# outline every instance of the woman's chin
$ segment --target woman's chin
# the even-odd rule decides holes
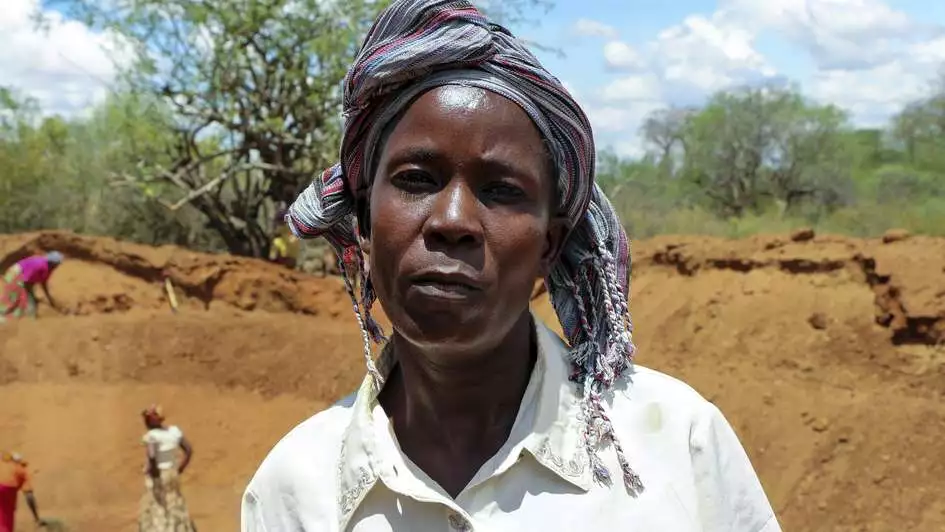
[[[488,312],[482,307],[459,304],[455,302],[450,305],[409,305],[400,317],[389,316],[397,333],[410,343],[425,350],[439,351],[444,350],[464,350],[483,343],[482,331],[489,328]]]
[[[515,311],[500,304],[482,305],[464,305],[456,303],[451,305],[410,304],[387,314],[397,335],[419,350],[439,357],[453,355],[484,353],[489,351],[502,342],[522,316],[522,311]]]

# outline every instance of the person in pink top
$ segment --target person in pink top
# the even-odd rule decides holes
[[[56,303],[49,293],[47,283],[52,273],[62,262],[64,256],[59,252],[53,251],[43,255],[34,255],[20,260],[7,270],[0,281],[0,323],[10,319],[17,319],[24,316],[36,317],[37,302],[34,292],[34,287],[39,284],[47,300],[53,308],[58,308]]]

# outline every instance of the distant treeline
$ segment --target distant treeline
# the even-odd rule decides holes
[[[622,160],[610,153],[600,154],[599,178],[621,211],[632,234],[637,238],[666,233],[705,233],[723,236],[740,236],[761,232],[779,232],[800,226],[814,226],[827,231],[858,236],[876,236],[891,228],[902,228],[916,233],[945,234],[945,77],[937,90],[931,90],[927,97],[906,106],[882,129],[853,128],[846,113],[837,107],[814,104],[795,88],[757,87],[718,92],[700,109],[664,109],[651,115],[642,128],[649,154],[640,161]]]

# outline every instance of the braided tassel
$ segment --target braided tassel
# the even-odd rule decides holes
[[[351,300],[353,310],[361,332],[364,350],[364,354],[367,370],[371,376],[376,390],[380,390],[384,381],[374,362],[371,344],[373,335],[379,332],[380,328],[369,314],[365,317],[366,311],[362,312],[353,284],[349,276],[344,260],[346,256],[350,258],[355,252],[363,263],[363,258],[359,249],[350,247],[343,249],[330,239],[338,259],[342,265],[341,274],[347,292]]]
[[[613,444],[624,486],[634,498],[645,490],[639,475],[633,470],[602,403],[601,394],[612,386],[632,365],[635,352],[627,316],[629,310],[626,298],[621,291],[614,259],[606,247],[598,243],[591,254],[584,255],[564,279],[558,276],[554,293],[560,297],[567,294],[570,300],[565,303],[559,299],[557,303],[570,306],[574,313],[569,316],[574,326],[570,339],[572,347],[570,354],[573,372],[571,378],[580,384],[582,391],[581,417],[584,421],[582,440],[588,454],[591,471],[596,482],[606,486],[612,486],[613,476],[599,456],[601,446],[607,443]]]
[[[603,429],[602,433],[602,437],[607,439],[613,445],[618,459],[618,463],[621,469],[625,487],[631,495],[637,496],[644,491],[644,486],[639,476],[632,468],[626,456],[622,446],[617,438],[610,419],[605,412],[598,395],[595,395],[592,399],[592,404],[593,416],[601,420]]]

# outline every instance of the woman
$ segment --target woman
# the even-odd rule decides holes
[[[160,406],[154,405],[142,411],[142,415],[147,431],[142,440],[146,448],[145,484],[146,490],[141,502],[139,517],[139,532],[192,532],[196,530],[189,515],[188,510],[180,489],[180,477],[190,462],[193,453],[193,449],[178,427],[173,425],[165,428],[163,411]],[[177,466],[176,453],[179,448],[183,453],[183,460]]]
[[[300,244],[299,240],[284,223],[284,219],[286,212],[286,208],[280,208],[273,219],[274,227],[274,236],[270,242],[269,261],[285,266],[290,269],[295,269],[298,263],[300,248]]]
[[[300,244],[298,238],[288,230],[280,229],[271,242],[269,256],[270,261],[284,266],[290,269],[295,269],[298,263]]]
[[[470,530],[778,531],[779,525],[743,447],[719,410],[683,383],[651,370],[634,366],[628,307],[629,242],[607,198],[594,183],[594,143],[588,119],[562,85],[505,29],[489,22],[466,1],[400,0],[384,11],[366,38],[344,84],[345,126],[339,164],[325,172],[292,205],[287,221],[301,237],[325,236],[360,271],[362,287],[355,306],[363,332],[368,374],[357,393],[297,426],[272,449],[247,487],[242,506],[243,532]],[[543,277],[567,339],[567,344],[529,314],[534,278]],[[376,295],[394,328],[375,365],[370,342],[386,342],[370,313]],[[349,227],[356,217],[361,242]]]
[[[0,451],[0,532],[14,532],[14,527],[18,493],[22,492],[34,519],[34,523],[38,526],[45,526],[47,522],[40,518],[36,499],[33,492],[31,478],[26,461],[19,454],[6,451]]]
[[[55,301],[49,293],[47,283],[52,273],[62,263],[63,255],[55,250],[44,255],[35,255],[22,259],[9,268],[4,274],[0,288],[0,324],[7,319],[17,319],[24,316],[36,317],[37,301],[34,292],[34,287],[38,284],[42,289],[45,296],[51,307],[58,308]]]

